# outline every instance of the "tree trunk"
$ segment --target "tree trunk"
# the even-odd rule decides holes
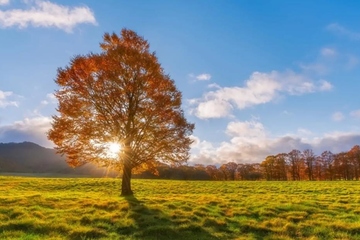
[[[129,164],[129,160],[126,160],[124,164],[122,179],[122,185],[121,192],[121,196],[128,196],[133,194],[133,192],[131,189],[131,176],[132,168],[130,162]]]

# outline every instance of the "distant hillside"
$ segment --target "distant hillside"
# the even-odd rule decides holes
[[[97,167],[91,164],[87,164],[81,167],[76,168],[72,168],[66,163],[65,158],[57,154],[54,149],[45,148],[31,142],[24,142],[22,143],[0,143],[0,173],[9,173],[7,174],[16,173],[38,174],[57,175],[88,176],[91,177],[102,177],[106,175],[106,169]],[[117,175],[113,171],[110,175],[112,176]]]

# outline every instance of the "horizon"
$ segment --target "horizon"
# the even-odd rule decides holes
[[[45,134],[50,128],[51,116],[57,114],[56,109],[57,104],[53,94],[57,87],[54,82],[57,68],[65,67],[75,55],[101,51],[99,45],[105,32],[119,33],[122,28],[129,28],[135,31],[149,42],[151,50],[155,52],[165,72],[170,75],[183,95],[183,109],[189,122],[195,123],[191,153],[188,164],[220,165],[227,162],[246,163],[260,163],[267,156],[296,149],[300,150],[311,149],[318,155],[327,150],[337,153],[350,150],[353,146],[360,144],[360,98],[356,91],[360,88],[360,29],[356,23],[360,20],[357,10],[360,2],[350,4],[333,1],[303,2],[285,2],[244,1],[238,2],[206,1],[181,1],[165,2],[157,0],[151,2],[135,1],[129,2],[121,1],[108,5],[95,1],[30,1],[0,0],[0,37],[2,61],[0,67],[0,142],[32,142],[46,148],[54,147]]]

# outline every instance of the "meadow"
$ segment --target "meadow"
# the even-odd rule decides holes
[[[4,176],[0,178],[0,239],[168,239],[184,239],[188,240],[197,239],[211,240],[218,239],[360,239],[360,181],[313,182],[240,182],[145,180],[132,180],[134,197],[120,197],[119,192],[121,182],[119,179],[53,178],[11,177]]]

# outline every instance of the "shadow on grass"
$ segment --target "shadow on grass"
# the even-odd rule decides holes
[[[200,226],[192,223],[190,220],[179,219],[175,216],[170,216],[166,214],[161,210],[157,209],[148,209],[143,202],[138,200],[135,196],[127,196],[123,198],[129,203],[129,210],[128,217],[134,221],[135,227],[120,229],[119,230],[120,235],[129,234],[138,239],[144,239],[148,240],[152,239],[161,240],[169,239],[173,240],[182,239],[213,240],[218,239]]]

